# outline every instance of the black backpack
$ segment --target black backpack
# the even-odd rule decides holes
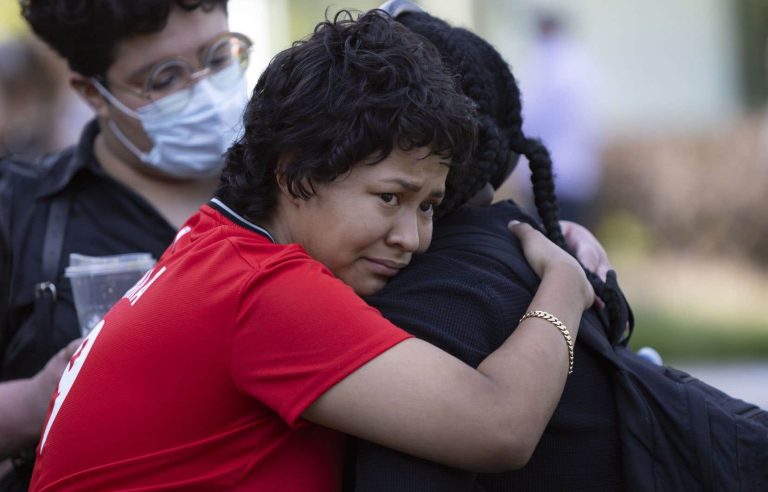
[[[754,405],[732,397],[682,371],[652,363],[633,352],[628,345],[628,336],[615,336],[604,314],[590,308],[582,319],[577,342],[606,361],[613,374],[619,419],[624,482],[627,491],[768,491],[768,413]],[[507,266],[511,274],[534,294],[540,280],[507,237],[502,237],[480,227],[461,225],[441,227],[439,249],[458,248],[489,256]],[[625,319],[631,319],[630,310],[612,275],[607,284],[623,302]],[[488,238],[483,244],[466,241],[467,234]]]

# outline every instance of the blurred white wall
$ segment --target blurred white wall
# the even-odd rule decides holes
[[[278,47],[282,41],[280,33],[288,23],[287,0],[230,0],[228,6],[230,30],[246,34],[253,41],[253,45],[250,65],[246,74],[251,88],[254,86],[260,74],[268,64],[269,60],[279,51]]]
[[[453,24],[470,28],[493,42],[512,65],[516,76],[524,81],[530,58],[534,32],[532,22],[536,11],[545,8],[565,13],[576,37],[594,57],[603,86],[600,111],[606,127],[615,133],[644,133],[712,128],[740,113],[739,87],[740,83],[734,1],[723,0],[421,0],[421,4],[429,11],[448,20]],[[272,57],[296,38],[310,33],[308,29],[298,35],[291,33],[292,15],[306,15],[306,26],[319,22],[326,7],[333,11],[346,7],[363,9],[376,7],[381,2],[374,0],[229,0],[231,29],[248,34],[254,41],[252,64],[247,76],[252,85]],[[18,17],[16,0],[0,0],[1,26],[24,25]]]
[[[607,2],[600,0],[478,0],[475,4],[478,14],[477,32],[486,35],[507,58],[519,79],[525,79],[534,35],[533,22],[535,13],[542,9],[562,13],[569,24],[574,36],[592,55],[599,69],[603,87],[600,110],[611,131],[617,133],[638,133],[712,128],[740,111],[739,88],[740,83],[734,5],[728,0],[614,0]]]
[[[543,9],[563,13],[575,37],[594,58],[602,88],[599,111],[607,129],[614,134],[700,130],[714,127],[740,112],[739,88],[740,84],[734,6],[730,0],[575,0],[421,0],[420,4],[434,14],[449,20],[452,24],[469,28],[490,40],[505,56],[524,85],[535,33],[533,24],[535,13]],[[345,7],[364,9],[379,5],[379,1],[351,0],[344,2],[316,0],[230,0],[231,29],[244,32],[254,40],[254,53],[249,78],[253,83],[274,54],[288,46],[293,39],[310,33],[291,34],[292,15],[304,15],[318,18],[303,19],[301,25],[313,25],[321,19],[326,6],[332,12]]]

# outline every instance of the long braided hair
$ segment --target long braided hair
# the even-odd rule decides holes
[[[445,64],[457,74],[462,89],[477,105],[479,125],[476,153],[471,163],[460,172],[449,176],[445,197],[437,216],[443,216],[463,205],[489,182],[497,189],[514,169],[509,164],[511,154],[525,155],[529,163],[535,204],[547,237],[565,250],[569,252],[559,222],[559,213],[550,153],[538,139],[527,137],[522,131],[522,111],[520,90],[506,61],[489,43],[468,30],[454,27],[424,12],[405,12],[397,16],[397,21],[426,38],[436,46]],[[604,300],[611,327],[611,337],[616,341],[623,333],[628,311],[617,285],[614,272],[610,272],[606,283],[591,271],[585,270],[588,278],[598,296]]]

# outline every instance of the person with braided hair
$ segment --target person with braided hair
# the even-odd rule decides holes
[[[515,330],[506,320],[523,318],[536,287],[520,276],[486,250],[496,246],[510,251],[522,271],[530,271],[519,244],[503,232],[510,217],[541,227],[510,200],[491,205],[493,192],[513,170],[520,154],[530,161],[535,202],[548,238],[567,250],[565,236],[574,232],[573,225],[561,229],[549,152],[538,140],[527,137],[522,131],[521,98],[515,79],[504,59],[489,43],[468,30],[453,27],[408,2],[395,1],[382,5],[405,26],[436,45],[446,65],[458,74],[462,89],[476,104],[479,123],[477,150],[471,163],[453,178],[440,210],[431,247],[380,292],[365,299],[397,325],[475,366]],[[447,467],[363,441],[353,443],[347,467],[348,488],[360,492],[400,491],[613,490],[622,490],[621,458],[617,413],[612,380],[599,359],[579,342],[575,343],[575,367],[551,419],[527,451],[527,465],[515,471],[498,474],[478,474]],[[594,272],[587,275],[605,305],[605,311],[596,305],[583,316],[580,329],[600,327],[600,317],[610,318],[614,330],[624,323],[621,300]],[[536,379],[527,382],[535,387]]]

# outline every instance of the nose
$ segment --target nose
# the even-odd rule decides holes
[[[408,253],[420,251],[425,234],[425,226],[416,214],[408,211],[404,211],[398,215],[387,237],[387,243],[391,246],[397,247]]]

